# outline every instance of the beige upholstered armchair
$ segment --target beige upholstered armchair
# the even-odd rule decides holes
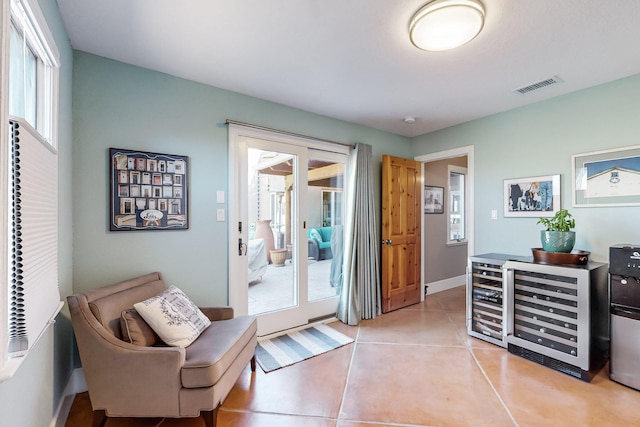
[[[211,324],[186,348],[165,346],[133,310],[133,305],[163,292],[167,288],[158,272],[143,276],[68,297],[70,313],[94,414],[92,426],[103,426],[107,417],[167,417],[174,418],[203,416],[207,427],[215,427],[217,411],[248,363],[255,372],[256,321],[253,316],[234,317],[232,308],[201,308],[202,313],[211,320]]]

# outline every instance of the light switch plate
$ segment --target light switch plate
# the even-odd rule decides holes
[[[225,192],[221,190],[218,190],[216,194],[216,199],[217,203],[225,203]]]
[[[498,218],[498,214],[497,209],[496,211],[495,209],[491,211],[491,219],[493,220],[497,220]]]
[[[225,210],[223,209],[217,209],[217,221],[220,222],[225,221]]]

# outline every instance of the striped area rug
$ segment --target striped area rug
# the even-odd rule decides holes
[[[256,360],[265,372],[273,371],[293,364],[340,347],[352,342],[354,340],[326,325],[320,324],[263,341],[259,341],[255,352]]]

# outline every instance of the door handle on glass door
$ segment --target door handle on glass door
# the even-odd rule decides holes
[[[239,238],[238,241],[238,252],[239,256],[246,256],[247,254],[247,246],[244,242],[243,244],[242,238]]]

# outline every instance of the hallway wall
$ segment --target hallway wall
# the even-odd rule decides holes
[[[424,214],[423,246],[424,256],[424,283],[426,284],[464,275],[466,266],[467,254],[467,244],[447,245],[447,223],[449,219],[448,210],[448,200],[449,196],[448,183],[448,165],[467,167],[467,157],[465,156],[425,163],[424,172],[424,184],[429,185],[443,187],[445,200],[445,212],[441,214]]]

